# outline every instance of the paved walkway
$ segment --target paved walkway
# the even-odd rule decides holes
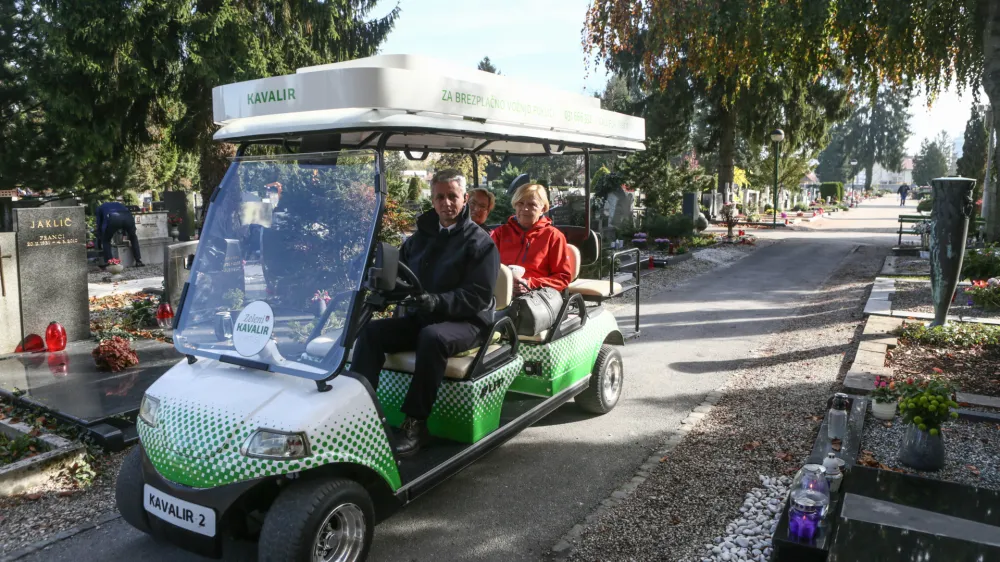
[[[623,399],[612,413],[602,417],[588,417],[570,403],[378,526],[371,559],[381,561],[451,560],[537,560],[625,480],[679,425],[682,419],[751,355],[805,296],[815,291],[858,244],[891,244],[898,205],[885,198],[805,228],[755,232],[760,236],[783,241],[761,249],[728,268],[715,270],[658,295],[642,307],[642,337],[622,350],[626,369]],[[141,559],[145,562],[199,559],[171,546],[159,544],[119,520],[60,543],[25,560],[55,562]],[[227,560],[254,560],[256,555],[253,544],[231,544]]]

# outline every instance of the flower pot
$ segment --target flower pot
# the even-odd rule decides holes
[[[885,421],[890,421],[894,419],[897,407],[897,402],[893,401],[880,403],[876,401],[872,401],[871,406],[872,415],[877,419]]]
[[[899,448],[897,455],[898,460],[907,466],[917,470],[928,471],[935,471],[941,469],[945,462],[945,452],[943,436],[940,432],[934,437],[927,431],[921,431],[917,426],[910,424],[907,429]]]
[[[111,265],[107,265],[107,271],[114,275],[119,275],[124,271],[124,267],[120,264],[115,264]]]
[[[316,302],[317,306],[317,316],[322,317],[326,311],[327,307],[327,301],[324,299],[320,299]]]
[[[174,238],[178,238],[180,234],[179,232],[179,228],[175,227],[171,227],[169,231],[169,235]]]

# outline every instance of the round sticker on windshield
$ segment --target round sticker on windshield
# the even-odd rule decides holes
[[[244,356],[256,355],[262,351],[272,336],[274,324],[274,316],[271,308],[265,301],[255,301],[246,306],[238,316],[233,329],[233,341],[237,352]]]

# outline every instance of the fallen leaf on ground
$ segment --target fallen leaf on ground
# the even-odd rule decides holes
[[[785,462],[791,462],[794,458],[790,452],[785,451],[783,452],[779,452],[776,454],[776,458]]]
[[[24,497],[29,500],[34,501],[36,501],[42,497],[42,493],[29,493],[31,494],[26,494]]]
[[[673,525],[677,525],[681,523],[681,519],[679,517],[675,516],[671,516],[670,523]]]
[[[757,448],[761,445],[761,442],[757,441],[753,441],[743,445],[743,449],[747,451],[751,451],[756,449]]]
[[[966,468],[968,468],[970,472],[976,476],[980,476],[980,471],[976,466],[972,465],[966,465]]]
[[[835,451],[840,451],[842,447],[842,440],[840,439],[833,439],[831,442],[831,448]]]

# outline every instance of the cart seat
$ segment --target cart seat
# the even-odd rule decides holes
[[[507,266],[501,264],[494,293],[495,310],[505,310],[512,303],[513,292],[513,275]],[[480,347],[478,346],[449,358],[444,377],[455,380],[462,380],[466,378],[470,367]],[[386,355],[385,369],[414,374],[416,357],[414,350]],[[492,342],[496,340],[495,336],[486,351],[487,356],[502,347]]]
[[[580,269],[581,255],[579,250],[576,246],[568,245],[574,264],[574,270],[573,279],[566,290],[571,294],[580,294],[586,296],[606,298],[618,294],[622,291],[622,285],[614,281],[613,285],[606,280],[590,279],[582,279],[578,278]]]

